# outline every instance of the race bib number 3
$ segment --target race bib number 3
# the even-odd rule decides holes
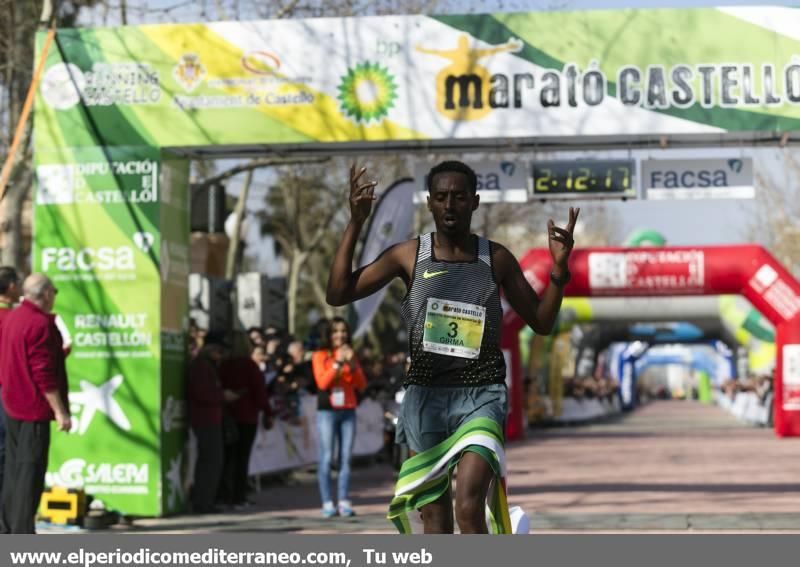
[[[486,307],[466,303],[428,298],[423,339],[423,351],[469,359],[479,358],[486,316]]]

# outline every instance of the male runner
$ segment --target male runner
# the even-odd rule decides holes
[[[475,171],[459,161],[446,161],[432,168],[427,177],[428,203],[437,231],[390,247],[370,265],[352,271],[354,247],[373,205],[376,182],[364,179],[366,168],[350,170],[350,220],[337,249],[327,286],[327,301],[338,307],[372,294],[396,277],[402,278],[409,290],[401,305],[408,331],[411,364],[406,380],[406,392],[398,425],[397,442],[408,443],[412,457],[403,464],[389,515],[401,532],[413,531],[420,510],[425,533],[454,533],[454,518],[449,474],[457,464],[455,519],[462,533],[487,533],[486,507],[488,501],[493,532],[510,532],[504,485],[503,429],[507,408],[504,358],[499,347],[502,318],[500,287],[512,308],[539,334],[551,333],[569,277],[568,259],[573,246],[573,233],[579,210],[571,208],[566,229],[547,221],[549,248],[554,262],[550,283],[540,299],[527,282],[516,259],[505,247],[470,233],[471,218],[479,203]]]

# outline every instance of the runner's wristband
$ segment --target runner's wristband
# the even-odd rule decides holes
[[[550,281],[555,285],[559,287],[563,287],[569,282],[571,278],[571,274],[569,271],[565,271],[561,278],[557,278],[551,271],[550,276]]]

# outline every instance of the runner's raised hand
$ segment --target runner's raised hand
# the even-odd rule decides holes
[[[548,220],[548,242],[551,255],[555,264],[566,269],[569,256],[573,248],[574,242],[573,235],[580,208],[569,207],[569,219],[566,228],[557,227],[552,219]]]
[[[351,219],[356,222],[364,222],[368,217],[371,212],[373,202],[376,198],[374,192],[377,182],[364,180],[362,177],[366,171],[366,166],[357,171],[356,165],[354,162],[350,168],[350,192],[349,199],[351,215]]]

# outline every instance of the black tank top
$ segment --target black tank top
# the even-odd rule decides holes
[[[442,261],[435,258],[433,250],[433,234],[419,235],[416,259],[409,290],[401,305],[401,310],[408,332],[411,363],[405,383],[430,386],[470,386],[505,383],[505,361],[499,345],[502,322],[502,310],[499,291],[493,272],[490,241],[477,236],[475,260],[464,262]],[[430,328],[435,324],[425,318],[429,317],[429,309],[440,311],[447,308],[448,302],[457,302],[486,309],[479,354],[474,358],[431,352],[431,346],[425,347],[426,321]],[[459,339],[457,325],[450,334],[455,344]],[[464,311],[468,313],[481,311],[466,307]]]

